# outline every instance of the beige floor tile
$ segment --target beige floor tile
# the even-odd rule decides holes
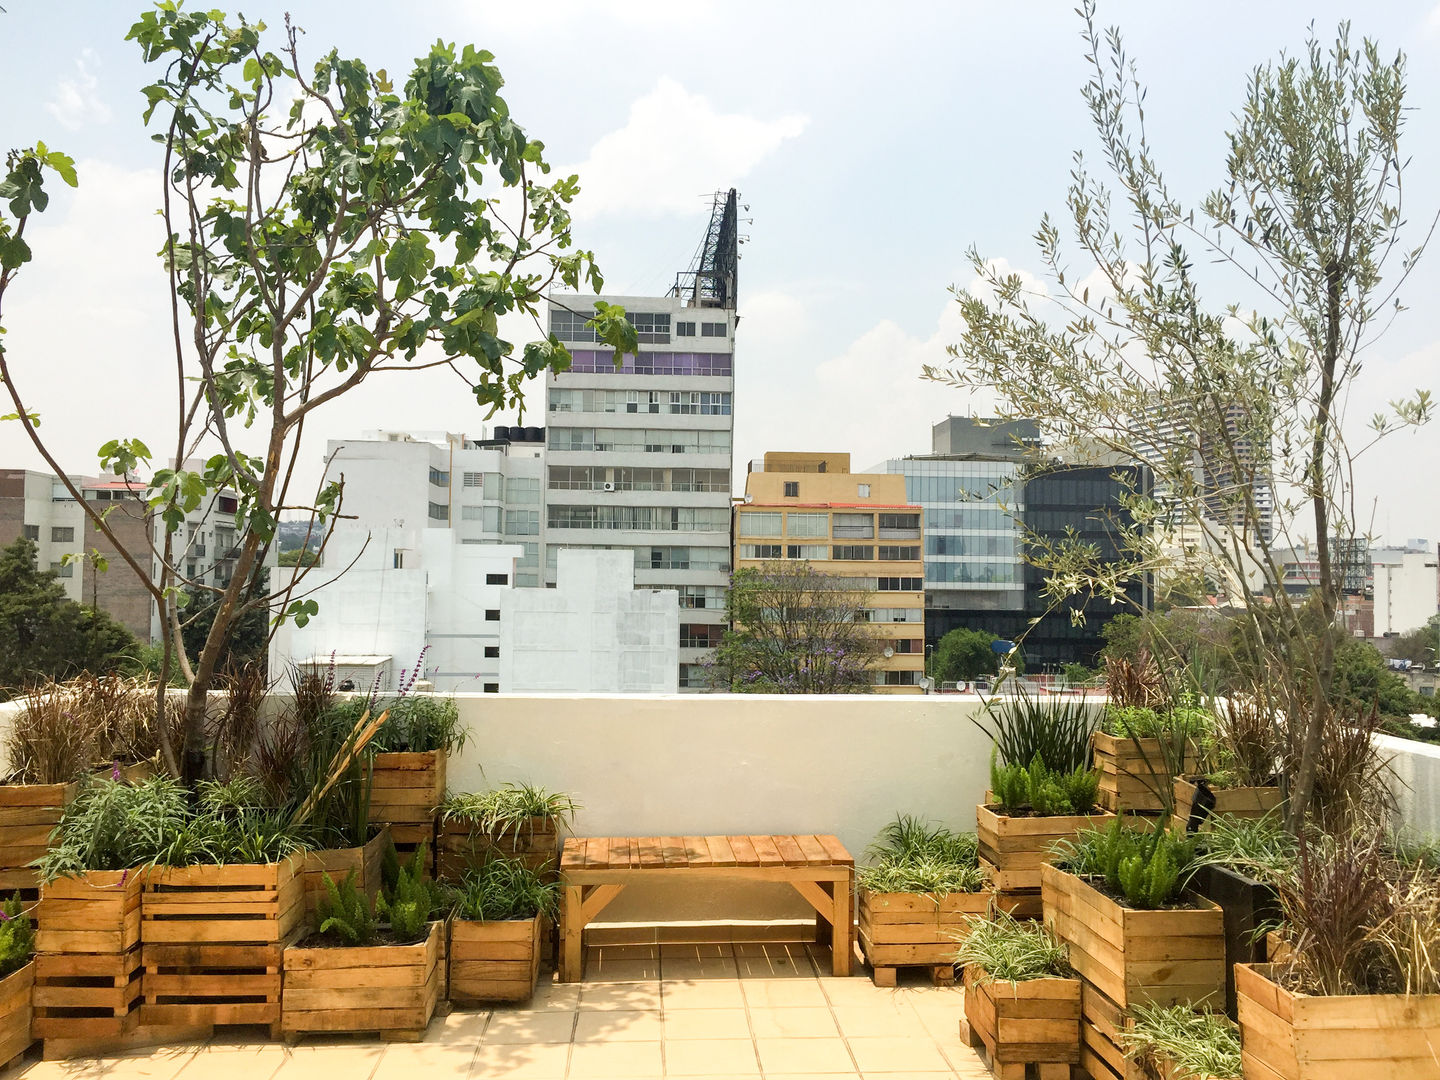
[[[938,1047],[953,1069],[962,1075],[989,1076],[988,1071],[977,1050],[957,1040],[937,1040]]]
[[[829,1002],[816,980],[760,979],[746,979],[741,984],[746,1002],[753,1007],[766,1008],[799,1007],[828,1007]]]
[[[667,943],[660,946],[661,960],[734,957],[734,945],[728,942],[715,942],[713,943],[691,943],[687,944]]]
[[[842,1034],[847,1037],[887,1036],[897,1037],[925,1038],[931,1035],[920,1020],[908,1006],[897,1007],[888,1002],[873,1002],[863,1005],[837,1005],[832,1008]]]
[[[749,1019],[744,1008],[712,1009],[699,1008],[691,1009],[676,1008],[665,1011],[663,1022],[664,1040],[686,1040],[749,1039],[751,1034]]]
[[[574,1010],[577,1006],[581,983],[548,983],[542,982],[529,1000],[521,1002],[507,1003],[496,1003],[491,1009],[495,1014],[543,1010]]]
[[[135,1080],[172,1080],[190,1061],[199,1047],[188,1047],[182,1052],[167,1050],[147,1052],[142,1056],[66,1061],[38,1062],[23,1074],[26,1080]]]
[[[894,1000],[896,992],[892,989],[875,987],[869,977],[856,977],[847,978],[822,977],[817,981],[832,1005],[864,1005],[879,1002],[890,1003]]]
[[[799,960],[807,955],[807,947],[804,943],[792,942],[738,942],[733,945],[734,956],[757,957],[761,956],[782,957],[789,957],[793,960]]]
[[[560,1080],[565,1077],[570,1049],[568,1044],[489,1045],[484,1043],[476,1052],[470,1072],[471,1080]]]
[[[757,1008],[751,1007],[750,1012],[751,1029],[755,1037],[765,1039],[837,1037],[839,1033],[834,1019],[829,1008],[812,1008],[798,1007],[775,1009]]]
[[[393,1044],[388,1047],[371,1080],[410,1080],[422,1076],[429,1080],[466,1080],[476,1053],[477,1045],[468,1039],[453,1042],[409,1044]]]
[[[660,983],[662,1007],[664,1011],[704,1008],[743,1008],[746,1001],[741,989],[742,984],[737,980],[665,980]]]
[[[656,980],[660,977],[660,961],[658,957],[646,959],[621,959],[589,962],[586,966],[583,978],[583,983]]]
[[[850,1050],[862,1072],[944,1072],[950,1069],[949,1063],[934,1043],[926,1038],[901,1037],[856,1037],[847,1039]]]
[[[760,1072],[755,1048],[750,1038],[740,1039],[718,1039],[674,1041],[667,1039],[664,1045],[666,1076],[708,1077],[719,1078],[759,1076]]]
[[[453,1011],[444,1017],[433,1020],[426,1033],[425,1042],[473,1039],[477,1044],[491,1017],[489,1009],[477,1011]]]
[[[203,1049],[191,1056],[178,1075],[187,1080],[267,1080],[276,1074],[284,1063],[283,1047],[279,1045],[249,1046],[222,1045]]]
[[[661,1042],[602,1042],[578,1043],[573,1046],[569,1074],[570,1080],[601,1080],[608,1077],[617,1080],[634,1080],[663,1076]]]
[[[624,960],[656,959],[660,954],[660,945],[653,944],[604,945],[586,948],[587,964],[598,961],[605,962]]]
[[[528,1013],[498,1013],[492,1017],[483,1034],[483,1044],[488,1045],[507,1045],[531,1043],[569,1043],[572,1038],[576,1012],[554,1010]]]
[[[756,1043],[765,1076],[833,1072],[854,1076],[856,1070],[843,1040],[836,1038],[823,1039],[775,1038],[757,1038]]]
[[[776,950],[757,955],[736,956],[736,961],[740,979],[815,978],[816,973],[808,958],[802,953],[798,955]]]
[[[385,1045],[377,1042],[356,1042],[353,1038],[342,1041],[334,1037],[307,1036],[303,1042],[294,1047],[285,1047],[283,1064],[276,1074],[274,1080],[312,1080],[317,1076],[343,1077],[347,1080],[365,1080],[372,1075],[384,1053]],[[186,1080],[204,1080],[193,1075]]]
[[[715,956],[707,957],[695,956],[690,957],[662,958],[661,963],[661,972],[663,980],[736,979],[739,973],[736,959],[732,956]]]
[[[914,1072],[892,1073],[871,1072],[863,1074],[862,1080],[955,1080],[956,1075],[953,1071],[947,1070],[943,1072]],[[991,1074],[984,1070],[983,1075],[967,1076],[962,1080],[991,1080]]]
[[[661,1013],[657,1010],[589,1010],[578,1013],[574,1037],[574,1042],[626,1042],[659,1041],[662,1036]]]
[[[652,982],[602,983],[586,984],[582,986],[578,1004],[580,1011],[596,1009],[655,1010],[660,1009],[660,984],[657,980]]]

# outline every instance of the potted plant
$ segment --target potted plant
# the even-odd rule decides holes
[[[1046,927],[1017,920],[1000,911],[989,918],[971,918],[954,959],[964,966],[964,1009],[972,1046],[982,1044],[996,1075],[1024,1075],[1027,1064],[1035,1063],[1040,1080],[1068,1080],[1071,1065],[1080,1061],[1081,985],[1069,966],[1065,946]]]
[[[1235,975],[1245,1073],[1296,1080],[1324,1071],[1324,1076],[1433,1076],[1440,1029],[1440,881],[1429,871],[1393,859],[1381,829],[1371,826],[1354,826],[1337,834],[1305,837],[1293,870],[1277,883],[1290,951],[1280,964],[1238,964]]]
[[[1242,1080],[1241,1046],[1235,1023],[1222,1014],[1194,1010],[1184,1005],[1164,1006],[1135,1005],[1128,1011],[1127,1022],[1119,1033],[1127,1061],[1134,1063],[1147,1080]]]
[[[1200,773],[1177,776],[1174,782],[1174,820],[1178,827],[1198,831],[1209,827],[1209,817],[1222,814],[1230,818],[1260,818],[1277,810],[1283,801],[1277,770],[1282,756],[1281,727],[1272,710],[1253,698],[1230,697],[1222,705],[1209,732],[1199,742]]]
[[[1223,915],[1218,905],[1199,897],[1182,895],[1183,878],[1194,857],[1194,839],[1159,826],[1147,833],[1125,827],[1117,816],[1105,829],[1080,834],[1073,843],[1061,845],[1054,861],[1041,868],[1044,920],[1070,947],[1070,964],[1085,982],[1082,998],[1082,1040],[1094,1055],[1119,1058],[1120,1052],[1112,1031],[1115,1013],[1136,1004],[1221,1004],[1226,978]]]
[[[523,1001],[532,996],[538,976],[544,920],[554,919],[558,907],[559,881],[543,877],[521,860],[496,858],[467,873],[460,887],[450,927],[449,970],[449,997],[454,1004],[469,1005],[490,1001]]]
[[[979,863],[976,837],[929,824],[910,816],[900,816],[882,831],[867,851],[871,864],[857,868],[856,880],[859,891],[859,937],[865,957],[871,965],[875,986],[895,986],[898,966],[925,966],[937,982],[953,982],[955,935],[965,927],[965,916],[989,913],[995,896]]]
[[[0,1070],[29,1048],[32,1042],[32,1000],[35,977],[34,952],[34,932],[30,917],[17,894],[0,906]]]
[[[442,903],[439,890],[426,874],[428,852],[423,846],[372,904],[350,874],[339,885],[327,878],[326,893],[310,935],[283,950],[282,1032],[290,1039],[309,1032],[376,1032],[386,1041],[417,1041],[422,1037],[440,999],[445,960],[445,927],[436,918]]]
[[[1195,771],[1198,739],[1208,731],[1211,722],[1204,710],[1187,701],[1170,707],[1107,705],[1100,727],[1095,731],[1092,742],[1095,766],[1100,770],[1099,801],[1104,808],[1113,811],[1161,812],[1169,809],[1173,799],[1174,777]]]
[[[569,794],[548,792],[544,787],[512,782],[486,792],[464,794],[447,798],[441,808],[437,856],[437,876],[444,881],[459,881],[469,872],[495,858],[520,859],[535,873],[554,873],[558,863],[561,830],[569,826],[581,805]]]

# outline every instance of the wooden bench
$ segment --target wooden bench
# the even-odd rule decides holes
[[[837,838],[829,835],[723,836],[570,838],[565,841],[560,866],[562,889],[560,982],[580,981],[583,971],[582,930],[629,884],[647,880],[691,880],[707,882],[720,878],[783,882],[790,884],[817,911],[817,940],[831,944],[834,976],[850,975],[853,934],[852,896],[854,860]]]

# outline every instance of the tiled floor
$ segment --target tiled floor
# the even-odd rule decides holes
[[[591,950],[584,984],[560,985],[546,979],[530,1003],[481,1011],[457,1011],[433,1022],[423,1043],[386,1045],[362,1039],[307,1039],[295,1047],[243,1041],[244,1032],[217,1038],[205,1045],[143,1052],[104,1060],[36,1063],[23,1072],[25,1080],[373,1080],[586,1080],[664,1077],[721,1078],[803,1077],[809,1080],[864,1077],[978,1080],[989,1075],[973,1051],[960,1042],[961,991],[918,984],[878,990],[862,970],[850,979],[831,978],[828,950],[797,944],[721,945],[610,946]]]

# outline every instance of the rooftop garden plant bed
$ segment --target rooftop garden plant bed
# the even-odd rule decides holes
[[[902,815],[884,829],[867,851],[870,862],[855,871],[859,895],[859,932],[862,949],[873,970],[876,985],[895,985],[896,967],[926,966],[938,981],[953,980],[953,957],[956,934],[966,926],[965,917],[989,912],[995,895],[978,860],[978,844],[973,834],[963,834]]]
[[[450,929],[449,972],[449,995],[452,1003],[468,1005],[491,1001],[521,1001],[533,996],[539,969],[543,920],[556,918],[560,889],[557,880],[543,878],[522,861],[496,858],[467,873],[459,890]]]
[[[1177,776],[1174,783],[1174,816],[1177,826],[1194,831],[1206,829],[1212,816],[1225,815],[1231,818],[1260,818],[1279,808],[1283,800],[1278,773],[1283,758],[1282,727],[1273,710],[1252,699],[1233,697],[1223,701],[1210,728],[1200,739],[1199,769],[1195,775]]]
[[[1192,773],[1197,767],[1197,745],[1208,729],[1208,714],[1191,704],[1164,708],[1109,705],[1100,728],[1094,734],[1092,742],[1095,764],[1101,773],[1099,793],[1100,804],[1109,810],[1158,811],[1170,808],[1174,776]]]
[[[1184,1006],[1155,1006],[1135,1005],[1129,1011],[1129,1023],[1119,1033],[1127,1058],[1138,1063],[1146,1076],[1167,1080],[1242,1080],[1240,1035],[1233,1021],[1217,1013],[1196,1011]]]
[[[521,859],[534,873],[554,872],[558,862],[561,832],[571,824],[580,805],[572,796],[524,783],[507,783],[489,791],[452,796],[441,806],[437,858],[437,875],[441,880],[456,881],[493,858]]]
[[[17,895],[0,905],[0,989],[0,1069],[25,1052],[32,1044],[33,990],[35,979],[34,948],[34,932],[31,921]]]

